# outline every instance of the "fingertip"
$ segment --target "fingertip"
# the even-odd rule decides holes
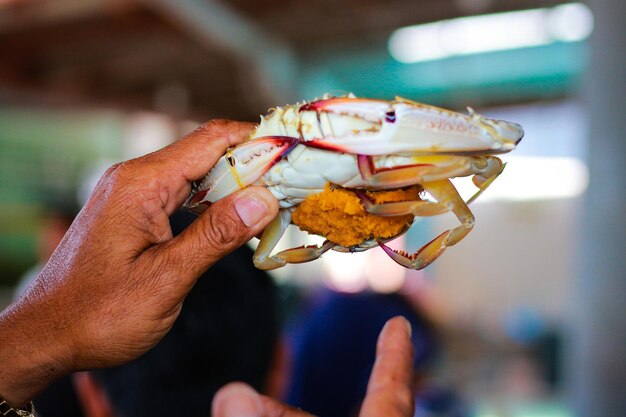
[[[202,124],[197,128],[179,140],[158,151],[143,157],[158,162],[159,173],[171,183],[173,189],[178,190],[186,186],[192,181],[197,180],[205,176],[227,149],[244,141],[250,134],[255,125],[251,123],[226,120],[211,120]]]
[[[268,213],[271,218],[274,218],[277,213],[279,209],[279,205],[278,201],[270,191],[265,187],[253,186],[248,188],[255,196],[261,199],[268,208]]]
[[[186,137],[200,136],[201,137],[210,137],[221,136],[226,138],[230,146],[233,146],[243,141],[256,126],[254,123],[237,121],[224,119],[213,119],[203,123],[188,135]]]
[[[400,337],[408,341],[410,341],[412,334],[412,328],[410,323],[405,317],[401,316],[397,316],[388,320],[381,331],[378,341],[378,346],[379,348],[387,342],[387,340],[396,337]]]
[[[410,322],[406,318],[402,316],[398,316],[397,319],[399,319],[398,321],[402,323],[404,325],[406,329],[405,330],[407,337],[410,339],[412,335],[412,327]]]
[[[262,417],[263,411],[263,406],[260,395],[251,387],[244,383],[238,382],[234,382],[226,385],[219,390],[215,395],[212,405],[212,415],[215,417]]]
[[[277,215],[278,209],[278,203],[276,199],[269,190],[263,187],[248,187],[235,195],[234,207],[237,214],[244,224],[248,227],[259,231],[263,228]]]

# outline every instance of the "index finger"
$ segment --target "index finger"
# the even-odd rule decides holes
[[[243,141],[255,126],[253,123],[224,120],[212,120],[205,123],[178,141],[148,156],[159,160],[163,175],[182,175],[186,182],[191,182],[200,178],[207,174],[220,157],[225,153],[227,149]]]
[[[147,169],[143,171],[148,179],[156,178],[161,191],[161,196],[165,210],[169,214],[179,207],[189,194],[192,182],[201,178],[207,174],[227,149],[245,140],[256,125],[252,123],[223,120],[212,120],[202,125],[178,141],[162,149],[137,159]]]
[[[411,333],[409,322],[402,317],[395,317],[387,322],[379,337],[377,348],[376,359],[371,375],[365,399],[361,410],[360,417],[375,417],[379,416],[398,417],[404,417],[413,416],[414,409],[413,372],[413,348],[410,337]]]

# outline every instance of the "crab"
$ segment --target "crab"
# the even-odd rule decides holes
[[[360,252],[379,246],[397,263],[407,268],[422,269],[439,257],[446,249],[462,240],[473,229],[474,217],[468,206],[503,172],[505,165],[496,155],[512,151],[523,137],[523,129],[519,124],[483,117],[469,108],[467,115],[401,98],[389,101],[359,98],[350,95],[342,97],[325,97],[321,99],[273,109],[243,143],[228,150],[206,176],[195,184],[185,206],[198,214],[213,202],[249,185],[266,186],[279,202],[279,213],[263,232],[253,258],[256,267],[266,270],[278,268],[290,263],[300,263],[314,260],[330,249],[342,252]],[[433,216],[452,211],[461,224],[442,233],[414,253],[391,249],[386,243],[406,232],[416,216]],[[288,226],[293,223],[303,229],[326,238],[323,244],[303,246],[272,253]],[[354,222],[355,226],[375,224],[348,240],[341,239],[349,233],[330,233],[351,220],[357,211],[363,216]],[[466,201],[460,195],[450,179],[471,176],[477,192]],[[334,210],[335,223],[327,221],[326,210]],[[395,222],[393,227],[376,227],[388,221]],[[315,220],[306,225],[306,213]],[[392,190],[399,196],[385,197]]]

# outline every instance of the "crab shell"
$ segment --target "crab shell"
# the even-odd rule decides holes
[[[203,180],[194,185],[192,193],[186,204],[192,211],[200,212],[211,203],[249,185],[261,185],[267,187],[278,200],[281,208],[289,213],[310,195],[322,192],[328,183],[355,190],[386,190],[419,184],[437,200],[429,186],[454,177],[474,175],[474,183],[480,188],[475,197],[503,170],[503,164],[495,155],[513,150],[524,135],[519,124],[486,118],[475,113],[470,108],[467,115],[398,98],[393,101],[371,100],[348,96],[339,98],[327,98],[307,103],[275,108],[269,115],[262,117],[261,122],[245,142],[229,150]],[[404,214],[424,215],[422,210],[433,211],[432,207],[419,210],[407,205],[391,210],[373,205],[360,195],[369,212],[379,215],[393,215]],[[455,200],[446,210],[441,206],[433,212],[456,211],[450,206],[461,204]],[[368,248],[377,242],[375,236],[367,242],[363,242],[363,248]],[[359,248],[344,248],[333,245],[334,250],[353,250]],[[285,230],[284,220],[278,228]],[[260,256],[270,259],[268,253]],[[280,213],[285,219],[290,216]]]

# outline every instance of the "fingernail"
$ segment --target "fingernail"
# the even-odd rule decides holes
[[[403,319],[407,328],[407,333],[409,340],[412,336],[412,328],[411,324],[407,319],[403,317]]]
[[[410,323],[405,317],[401,316],[397,316],[387,321],[380,333],[379,338],[379,340],[382,340],[385,336],[385,334],[393,321],[396,320],[400,319],[406,327],[406,331],[408,338],[411,338],[412,334],[412,328]]]
[[[403,323],[406,328],[406,334],[408,337],[410,339],[412,335],[412,328],[410,322],[403,316],[398,316],[395,318],[391,320],[398,319],[403,322]]]
[[[247,386],[241,384],[237,384],[228,388],[219,399],[219,403],[216,408],[215,412],[221,417],[260,417],[262,412],[261,409],[261,404],[257,393]]]
[[[260,417],[258,413],[258,408],[257,403],[248,397],[242,396],[236,400],[227,402],[224,406],[223,413],[224,417]]]
[[[250,196],[247,196],[240,199],[235,202],[235,210],[242,221],[247,227],[251,227],[255,225],[267,215],[268,209],[265,204]]]

